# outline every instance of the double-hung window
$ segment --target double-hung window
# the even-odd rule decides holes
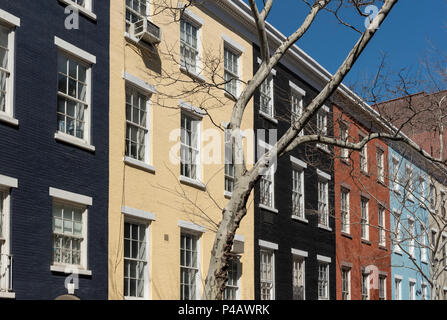
[[[87,208],[84,206],[55,201],[53,204],[53,265],[58,265],[77,266],[86,269],[86,252],[87,246],[86,231],[86,220]]]
[[[148,276],[148,246],[147,233],[148,225],[146,224],[134,222],[129,220],[125,222],[124,227],[124,298],[148,298],[148,287],[149,283]]]
[[[345,268],[345,267],[341,269],[342,277],[341,275],[342,286],[341,291],[342,289],[342,300],[350,300],[351,298],[351,281],[350,276],[351,278],[351,272],[349,268]]]
[[[421,291],[422,295],[421,299],[423,300],[427,300],[428,298],[427,285],[426,283],[422,283],[421,286]]]
[[[228,279],[225,290],[223,296],[224,300],[237,300],[238,298],[239,286],[239,280],[240,276],[239,265],[240,267],[239,257],[235,256],[230,260],[228,272]]]
[[[292,215],[299,218],[304,219],[305,217],[305,213],[304,190],[304,170],[300,168],[293,168],[292,171],[293,188],[292,191]]]
[[[392,159],[392,172],[391,179],[393,187],[393,191],[399,193],[400,187],[399,168],[399,163],[400,165],[399,159],[398,159],[394,157]]]
[[[410,280],[409,283],[409,300],[416,300],[416,292],[415,288],[416,286],[416,282]]]
[[[182,111],[181,118],[181,175],[188,178],[195,180],[200,180],[200,129],[201,121],[187,113]]]
[[[405,169],[405,184],[404,186],[406,190],[405,195],[406,193],[406,198],[411,201],[415,200],[414,199],[414,194],[413,196],[414,188],[414,183],[413,170],[408,164]]]
[[[260,252],[260,280],[261,300],[275,300],[275,292],[274,294],[275,287],[274,264],[274,254],[273,250],[261,249]]]
[[[186,233],[181,233],[180,258],[180,269],[181,275],[180,294],[181,300],[196,300],[198,297],[198,281],[197,281],[199,274],[198,251],[198,237],[194,235]]]
[[[60,51],[58,55],[58,106],[57,111],[58,131],[65,134],[84,140],[88,142],[90,138],[89,135],[89,114],[91,87],[90,78],[90,67],[85,63]]]
[[[421,245],[421,261],[424,262],[428,262],[427,257],[427,231],[425,225],[421,223],[420,228],[420,233],[421,241],[420,239]]]
[[[305,258],[301,256],[294,255],[293,258],[293,274],[292,272],[293,280],[293,300],[305,300]]]
[[[319,262],[318,267],[318,299],[321,300],[328,300],[329,298],[329,263]]]
[[[0,186],[0,292],[12,291],[11,282],[12,261],[12,257],[9,253],[9,199],[9,190]]]
[[[350,208],[349,204],[350,194],[349,190],[344,188],[341,188],[341,231],[348,234],[350,233]]]
[[[233,192],[234,188],[235,170],[234,163],[233,146],[231,134],[231,130],[227,129],[226,129],[224,134],[225,140],[224,142],[225,146],[224,145],[225,151],[225,190],[226,194],[230,194]]]
[[[369,202],[368,199],[362,197],[361,200],[361,238],[364,240],[369,240],[369,213],[368,206]]]
[[[0,115],[5,114],[9,119],[14,117],[13,103],[14,99],[13,97],[14,81],[14,63],[15,59],[14,55],[14,51],[15,29],[7,25],[0,24]]]
[[[415,221],[411,219],[408,219],[408,229],[409,247],[409,253],[411,257],[414,257],[415,255]]]
[[[292,125],[297,121],[299,120],[302,115],[304,107],[303,103],[303,99],[305,95],[305,91],[300,88],[293,83],[289,82],[291,89],[290,99],[291,105],[291,121]],[[301,130],[299,134],[302,135],[304,134],[304,130],[305,129]]]
[[[318,221],[319,225],[323,226],[324,227],[329,227],[329,219],[328,186],[328,182],[327,180],[319,179],[318,182],[318,217],[319,217]]]
[[[126,130],[125,153],[126,156],[142,162],[149,162],[149,101],[148,97],[140,92],[132,86],[126,86]]]
[[[272,118],[276,115],[274,113],[273,92],[273,75],[269,75],[260,86],[260,112]]]
[[[430,184],[429,189],[429,200],[430,210],[435,210],[435,204],[436,190],[434,185],[432,184]]]
[[[368,273],[362,272],[362,284],[361,282],[362,288],[362,300],[369,300],[370,298],[370,286],[369,284],[370,280],[370,276]]]
[[[224,51],[224,72],[225,90],[233,96],[238,97],[239,88],[240,68],[239,64],[240,58],[240,54],[229,48],[229,47],[225,46]]]
[[[394,236],[395,240],[394,247],[394,251],[399,252],[401,252],[400,243],[401,239],[402,240],[401,213],[400,213],[396,211],[393,212],[394,220],[394,226],[395,230],[394,231],[395,235]]]
[[[260,183],[260,203],[265,206],[269,208],[274,208],[274,173],[273,166],[269,168],[268,168],[266,172],[261,176]]]
[[[381,206],[379,206],[378,213],[378,217],[379,237],[379,246],[384,247],[386,246],[386,228],[385,230],[386,223],[386,219],[385,208]]]
[[[379,300],[386,300],[386,293],[387,295],[386,288],[386,281],[387,279],[385,275],[379,275]]]
[[[322,137],[327,137],[328,131],[328,110],[329,110],[326,106],[322,106],[318,112],[317,113],[317,134],[321,136]],[[319,143],[317,146],[325,150],[328,150],[328,145]]]
[[[129,32],[130,25],[134,23],[138,22],[142,20],[147,19],[148,15],[148,0],[126,0],[126,32]]]
[[[402,300],[402,287],[401,282],[402,284],[402,279],[398,278],[395,278],[394,289],[394,299],[397,300]]]
[[[340,125],[340,140],[344,142],[348,142],[349,132],[348,125],[344,123],[341,122]],[[343,160],[347,161],[349,157],[349,149],[345,148],[341,148],[340,150],[340,154],[341,160]]]
[[[384,183],[385,170],[384,167],[384,151],[378,148],[377,151],[376,155],[377,167],[377,178],[379,182]]]
[[[367,148],[367,144],[365,144],[359,153],[360,161],[360,171],[364,173],[367,173],[368,171],[368,167]],[[365,137],[361,135],[359,135],[359,142],[361,142]]]
[[[185,68],[189,72],[195,74],[199,74],[198,67],[198,63],[200,58],[199,51],[199,27],[195,24],[194,24],[189,20],[182,18],[180,22],[180,40],[181,62],[181,67]]]

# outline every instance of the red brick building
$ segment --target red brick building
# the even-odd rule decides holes
[[[389,230],[390,223],[389,206],[389,192],[387,175],[388,169],[388,148],[385,142],[378,140],[371,140],[362,152],[343,150],[335,147],[334,171],[335,179],[334,191],[335,195],[336,247],[336,284],[337,300],[347,299],[356,300],[365,299],[376,300],[380,298],[391,299],[391,260]],[[375,120],[371,113],[366,111],[362,112],[357,107],[355,113],[334,106],[333,111],[335,136],[353,142],[357,142],[374,130]]]

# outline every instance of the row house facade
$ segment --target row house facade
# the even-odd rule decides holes
[[[109,1],[15,1],[1,0],[0,6],[0,167],[0,298],[33,299],[50,300],[67,296],[73,299],[106,299],[108,283],[107,252],[108,248],[108,182],[109,56]],[[69,16],[75,11],[79,13],[78,27]]]
[[[224,80],[234,76],[246,82],[252,74],[252,44],[241,32],[245,27],[232,16],[232,12],[222,3],[207,2],[202,5],[187,8],[175,19],[168,13],[152,15],[158,3],[144,0],[124,1],[111,1],[110,129],[111,135],[110,141],[109,254],[109,299],[172,299],[193,300],[201,297],[217,225],[221,217],[221,210],[226,204],[233,189],[233,169],[230,164],[223,169],[225,144],[223,132],[234,104],[234,99],[242,90],[242,82],[230,81],[225,85],[226,92],[219,90],[215,96],[221,103],[218,109],[205,93],[197,92],[193,95],[181,94],[182,90],[191,90],[204,80],[211,81],[211,75],[205,64],[213,55],[222,62],[215,76]],[[224,299],[253,299],[253,233],[253,207],[249,207],[248,212],[236,235],[228,285],[224,295]],[[248,104],[241,130],[252,129],[252,104]],[[221,146],[213,151],[219,158],[213,159],[206,142],[213,137],[211,144]],[[164,81],[168,76],[172,81]]]
[[[390,228],[388,176],[388,146],[383,140],[372,140],[359,152],[341,148],[336,148],[334,169],[335,181],[335,212],[337,300],[385,300],[391,298],[391,271],[390,238],[388,231]],[[344,108],[334,106],[334,131],[342,141],[358,142],[377,129],[376,119],[362,110],[350,108],[348,104],[343,104]],[[364,116],[359,116],[363,112]]]

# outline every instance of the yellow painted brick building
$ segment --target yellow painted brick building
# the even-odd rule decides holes
[[[216,65],[216,75],[224,77],[224,53],[228,62],[225,69],[246,81],[252,76],[252,44],[216,15],[204,8],[190,7],[184,11],[181,18],[178,10],[156,10],[153,4],[145,6],[146,0],[133,1],[134,6],[126,7],[126,1],[113,0],[111,4],[110,101],[110,188],[109,211],[109,299],[163,299],[200,298],[214,238],[213,223],[220,222],[221,208],[226,205],[224,166],[224,136],[221,130],[216,130],[216,125],[223,127],[230,117],[234,101],[221,91],[213,89],[210,95],[203,94],[203,88],[193,95],[185,94],[201,85],[202,78],[211,81],[210,69]],[[234,264],[240,274],[239,282],[232,284],[239,289],[229,292],[239,299],[254,299],[253,209],[252,205],[238,232],[236,253],[240,253],[240,264]],[[180,145],[184,146],[185,154],[200,157],[201,161],[197,166],[179,164]],[[208,150],[207,141],[215,132],[219,132],[219,152]],[[247,109],[242,129],[251,129],[253,121],[253,106],[251,102]],[[132,25],[133,22],[145,21],[144,12],[152,22]],[[152,23],[161,29],[161,42],[157,44],[157,29]],[[242,83],[235,87],[228,85],[228,89],[240,92]],[[185,129],[184,139],[179,135],[182,121]],[[180,49],[182,45],[184,51],[182,60]],[[219,159],[210,164],[209,158]],[[193,75],[195,69],[204,71]],[[208,110],[208,115],[203,114],[204,109]],[[244,253],[239,249],[243,243]]]

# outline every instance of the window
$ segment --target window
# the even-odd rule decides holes
[[[305,217],[304,190],[304,169],[293,168],[292,171],[293,178],[292,201],[292,215],[302,219],[306,218]]]
[[[147,96],[142,94],[132,87],[126,87],[126,137],[125,154],[129,157],[144,162],[149,162],[149,137],[148,100]]]
[[[370,299],[370,295],[369,276],[371,276],[367,273],[362,272],[362,300],[368,300]]]
[[[382,183],[384,183],[384,154],[383,150],[382,150],[378,148],[377,151],[376,158],[377,156],[377,173],[378,181]]]
[[[0,24],[0,114],[5,112],[8,116],[13,117],[13,83],[14,53],[14,30],[9,27]]]
[[[239,72],[239,59],[240,55],[236,53],[227,47],[224,47],[224,72],[225,90],[233,96],[236,97],[238,96]]]
[[[395,287],[394,295],[395,300],[402,300],[401,282],[402,280],[399,278],[395,278],[395,283],[394,287]]]
[[[90,92],[90,68],[83,63],[73,58],[68,56],[59,51],[58,58],[58,106],[57,111],[58,131],[83,140],[89,141],[89,114]]]
[[[351,293],[350,295],[351,287],[351,283],[350,276],[351,278],[351,273],[349,268],[342,268],[341,273],[342,271],[341,281],[342,279],[342,300],[350,300],[351,298]]]
[[[181,174],[182,176],[196,180],[200,179],[199,171],[200,159],[200,121],[187,114],[184,112],[182,112],[181,117]]]
[[[408,228],[409,246],[409,253],[413,258],[415,255],[415,223],[413,220],[409,219],[408,220]]]
[[[344,123],[340,123],[340,140],[344,142],[348,142],[348,135],[349,137],[348,126]],[[349,156],[349,149],[345,148],[341,148],[340,152],[340,156],[342,160],[348,160]]]
[[[261,177],[260,182],[260,202],[261,204],[270,208],[274,208],[274,169],[272,165]]]
[[[126,32],[128,32],[131,24],[135,23],[144,19],[147,19],[148,13],[148,11],[147,0],[126,0]]]
[[[416,300],[416,296],[415,287],[416,283],[414,281],[410,281],[409,284],[409,300]]]
[[[11,262],[12,256],[9,255],[9,191],[6,189],[2,189],[0,185],[0,292],[8,291],[12,291],[11,285],[12,275],[12,269]]]
[[[430,209],[433,210],[435,209],[435,197],[436,193],[435,186],[432,184],[430,184],[429,191],[429,199]]]
[[[260,86],[260,112],[270,117],[274,117],[273,96],[273,76],[269,75]]]
[[[361,200],[361,236],[363,240],[369,240],[369,220],[368,203],[368,199],[362,197]]]
[[[421,287],[422,295],[422,300],[426,300],[428,299],[427,286],[425,283],[422,283]]]
[[[395,220],[395,231],[394,229],[395,237],[395,244],[394,251],[398,252],[402,252],[401,251],[399,244],[401,240],[402,236],[401,225],[401,220],[400,222],[401,216],[402,215],[398,212],[394,211],[393,213]]]
[[[299,120],[302,114],[303,110],[303,94],[304,92],[301,93],[296,90],[292,88],[291,91],[291,122],[293,123]],[[304,135],[304,130],[301,130],[300,135]]]
[[[181,275],[180,294],[181,300],[193,300],[197,299],[198,295],[197,280],[199,270],[198,263],[198,238],[194,235],[182,233],[181,236],[180,266]]]
[[[341,231],[348,234],[350,233],[350,211],[349,202],[350,194],[349,190],[345,189],[346,188],[341,188]]]
[[[386,219],[385,208],[381,206],[379,206],[378,213],[378,220],[379,234],[379,246],[386,247],[386,228],[385,230],[386,223]]]
[[[147,236],[147,225],[129,222],[125,222],[124,227],[124,297],[143,298],[148,298],[147,292],[148,290],[148,259]]]
[[[413,201],[414,197],[413,193],[414,191],[413,171],[410,166],[406,166],[405,171],[405,189],[407,190],[408,194],[407,196],[408,200]]]
[[[433,262],[435,252],[434,252],[437,240],[437,232],[435,230],[431,230],[431,239],[430,237],[431,245],[430,243],[431,247],[430,253],[431,259]]]
[[[328,198],[328,182],[323,180],[319,180],[318,183],[318,207],[319,225],[326,227],[329,227],[329,219]]]
[[[382,275],[380,275],[379,278],[379,300],[386,300],[386,276]]]
[[[393,189],[395,192],[399,193],[400,188],[399,183],[399,161],[397,158],[393,157],[392,160],[392,176],[391,178],[393,182]]]
[[[199,48],[199,43],[198,38],[199,32],[199,28],[188,21],[184,19],[181,19],[180,24],[180,40],[181,62],[181,66],[186,69],[190,72],[198,74]]]
[[[321,300],[328,300],[329,298],[329,265],[330,264],[326,263],[319,262],[318,269],[318,299]]]
[[[275,284],[274,281],[274,255],[273,251],[261,249],[260,254],[260,259],[261,275],[260,279],[261,283],[261,300],[274,300],[275,296],[274,291]]]
[[[367,148],[367,144],[365,144],[362,149],[361,149],[359,154],[360,158],[360,168],[361,172],[366,173],[368,172],[368,167]],[[360,143],[365,137],[360,135],[359,137],[359,141]]]
[[[84,226],[85,222],[86,208],[63,203],[54,202],[53,207],[53,265],[60,264],[86,267],[86,238],[84,234],[86,231]]]
[[[321,136],[326,137],[328,133],[328,114],[327,107],[324,106],[320,108],[320,109],[317,113],[317,134]],[[317,146],[325,150],[328,150],[328,146],[325,144],[317,144]]]
[[[425,180],[423,176],[421,175],[420,175],[417,181],[417,188],[416,192],[418,197],[419,197],[421,203],[424,203],[425,201]]]
[[[305,258],[303,257],[293,255],[293,300],[305,300]]]
[[[231,260],[228,271],[228,279],[224,293],[224,300],[238,300],[239,282],[240,275],[239,268],[239,257],[234,256]]]
[[[92,0],[71,0],[71,1],[80,6],[87,9],[91,10],[92,6],[91,5]]]
[[[225,192],[230,193],[232,193],[234,188],[234,174],[235,176],[234,160],[232,144],[231,131],[226,129],[225,132],[225,142],[224,140],[225,146]]]

